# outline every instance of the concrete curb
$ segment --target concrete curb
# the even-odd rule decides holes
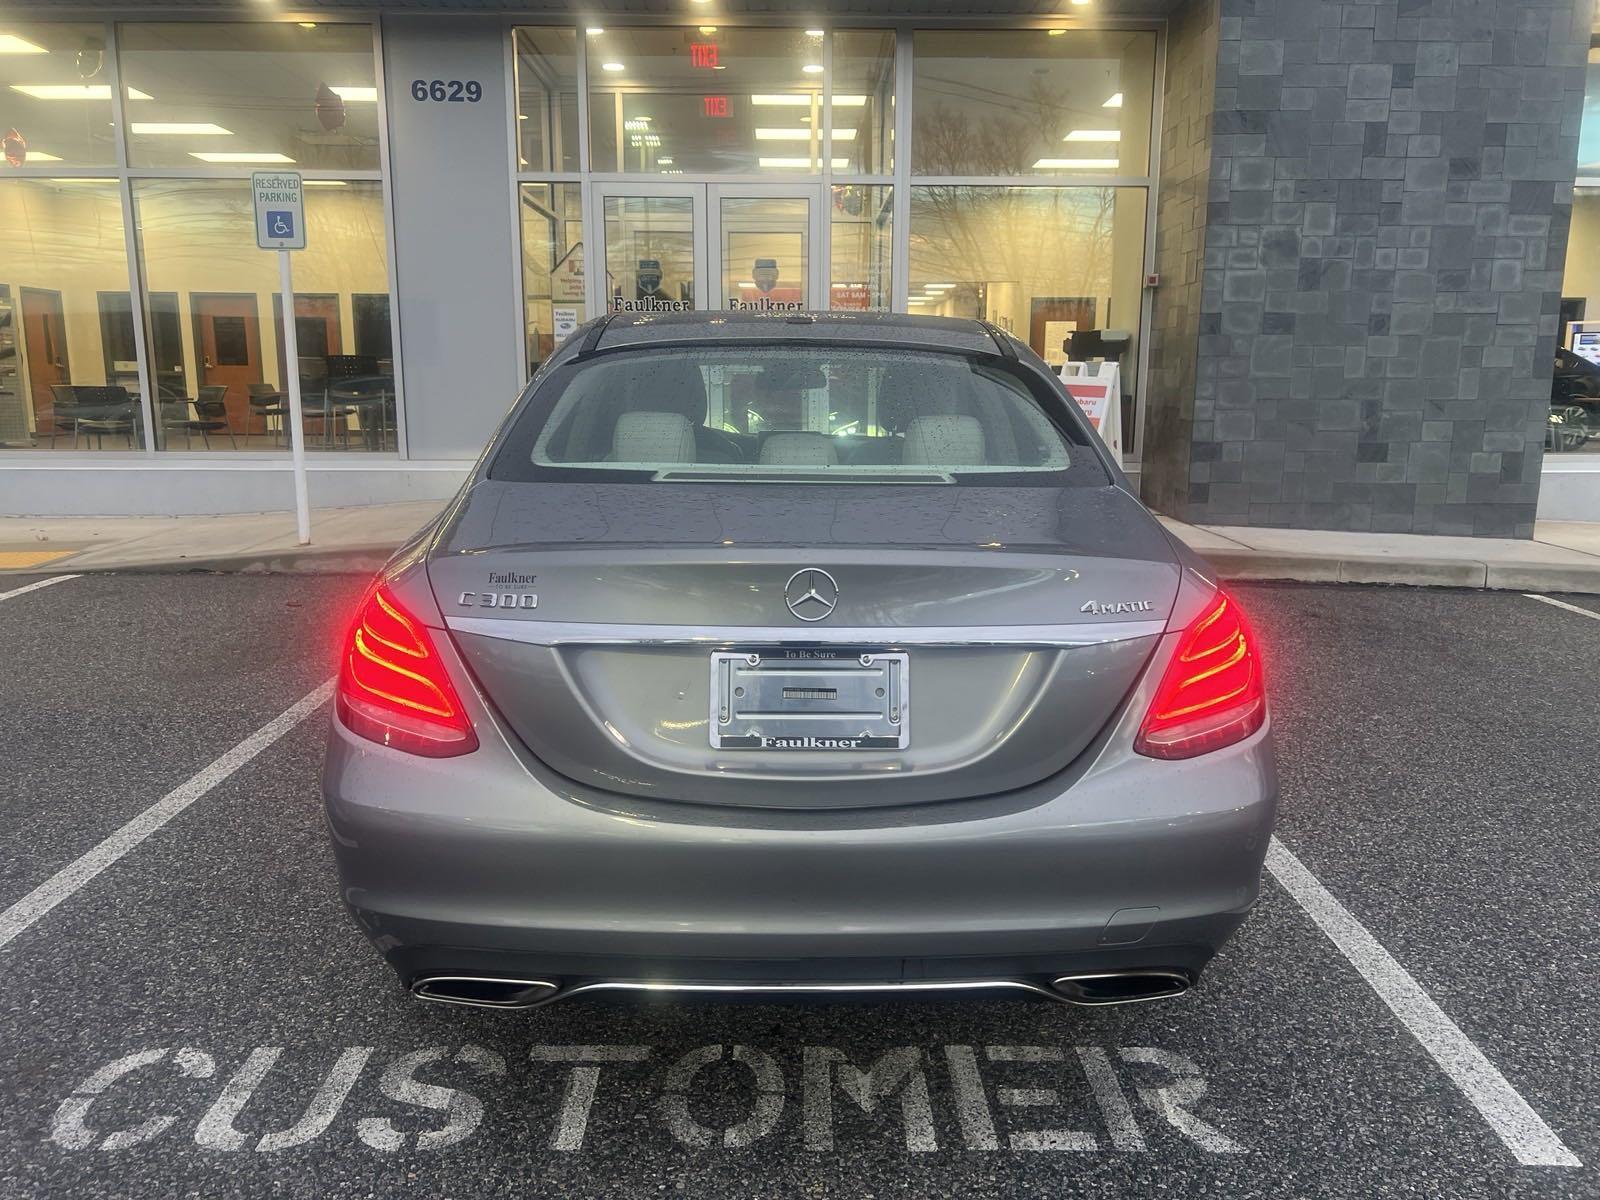
[[[1199,552],[1224,578],[1239,581],[1271,581],[1397,585],[1401,586],[1450,587],[1484,590],[1541,591],[1600,594],[1600,563],[1593,567],[1573,564],[1502,563],[1455,559],[1401,559],[1384,556],[1333,556],[1297,555],[1266,551],[1213,549]]]
[[[398,543],[342,547],[297,547],[276,550],[194,556],[162,561],[138,561],[77,564],[68,559],[50,565],[48,570],[78,573],[133,573],[154,574],[197,572],[252,574],[373,574],[383,566],[397,547]]]

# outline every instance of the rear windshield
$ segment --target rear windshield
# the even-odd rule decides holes
[[[542,383],[491,468],[493,478],[593,478],[596,471],[659,480],[902,482],[1000,482],[997,475],[1059,484],[1079,460],[1099,484],[1107,479],[1057,395],[1035,396],[1026,380],[994,363],[941,353],[818,346],[762,348],[745,345],[617,353],[561,367]]]

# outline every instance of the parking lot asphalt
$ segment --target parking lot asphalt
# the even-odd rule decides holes
[[[1269,878],[1260,907],[1194,991],[1179,1000],[1092,1011],[1007,999],[803,1003],[583,1002],[520,1015],[425,1007],[411,1002],[342,912],[316,791],[326,706],[255,753],[0,944],[7,1000],[0,1023],[0,1196],[1058,1196],[1600,1197],[1600,1128],[1593,1117],[1600,1016],[1595,787],[1600,755],[1594,712],[1600,621],[1513,594],[1343,587],[1240,588],[1267,650],[1284,788],[1279,838],[1491,1063],[1575,1165],[1526,1165],[1442,1065],[1283,885]],[[361,579],[185,575],[80,577],[0,601],[0,863],[0,909],[15,905],[310,693],[332,673],[333,643]]]

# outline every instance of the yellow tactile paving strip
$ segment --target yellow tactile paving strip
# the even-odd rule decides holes
[[[78,552],[77,548],[46,550],[0,550],[0,570],[25,569],[44,565],[72,555]]]

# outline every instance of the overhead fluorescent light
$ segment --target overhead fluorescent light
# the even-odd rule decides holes
[[[776,128],[758,127],[755,131],[756,140],[789,140],[808,141],[815,135],[820,141],[821,135],[808,128]],[[857,131],[853,128],[833,130],[834,140],[854,140]]]
[[[1052,28],[1047,31],[1047,36],[1054,37],[1064,36],[1067,31],[1061,28]]]
[[[1123,106],[1123,92],[1117,92],[1111,96],[1108,100],[1103,103],[1102,107],[1113,108],[1119,108]]]
[[[657,160],[658,165],[669,166],[674,164],[674,159],[670,156],[660,156]]]
[[[817,161],[808,157],[758,157],[758,165],[762,167],[808,169],[816,169]],[[844,169],[848,164],[848,160],[843,158],[836,158],[832,160],[832,169]]]
[[[590,36],[597,36],[602,34],[606,31],[601,27],[588,27],[586,30],[586,34]]]
[[[1099,158],[1042,158],[1033,163],[1033,170],[1086,170],[1090,169],[1111,170],[1119,167],[1119,160],[1114,158],[1109,159]]]
[[[822,73],[824,69],[821,64],[809,63],[802,66],[803,72],[810,74],[818,74]]]
[[[302,184],[306,187],[342,187],[347,186],[347,181],[343,180],[323,179],[303,179]]]
[[[1114,142],[1120,140],[1120,131],[1115,130],[1073,129],[1062,139],[1067,142]]]
[[[922,290],[926,292],[941,292],[955,289],[957,285],[953,283],[929,283],[922,285]]]
[[[46,49],[14,34],[0,34],[0,54],[39,54],[48,53]]]
[[[606,62],[602,64],[603,70],[610,72],[620,72],[625,70],[625,64],[618,62]]]
[[[40,100],[111,100],[111,92],[109,84],[11,84],[10,89]],[[129,100],[151,100],[151,96],[130,86],[126,91]]]
[[[190,156],[202,161],[215,164],[243,164],[260,163],[283,164],[294,163],[294,159],[277,152],[190,152]]]
[[[718,33],[718,26],[698,26],[700,34],[707,36],[712,36]]]
[[[329,85],[329,89],[345,100],[351,102],[377,102],[377,90],[375,86],[355,85]]]
[[[804,31],[806,36],[816,38],[820,38],[824,36],[825,31],[818,29],[809,29]]]
[[[761,106],[809,107],[814,99],[820,101],[821,97],[817,93],[777,94],[756,94],[751,97],[751,104]],[[833,96],[833,104],[837,107],[860,107],[866,104],[868,98],[864,95],[837,95]]]
[[[232,136],[232,131],[213,123],[203,122],[136,122],[130,122],[131,133],[143,135],[199,136]]]

